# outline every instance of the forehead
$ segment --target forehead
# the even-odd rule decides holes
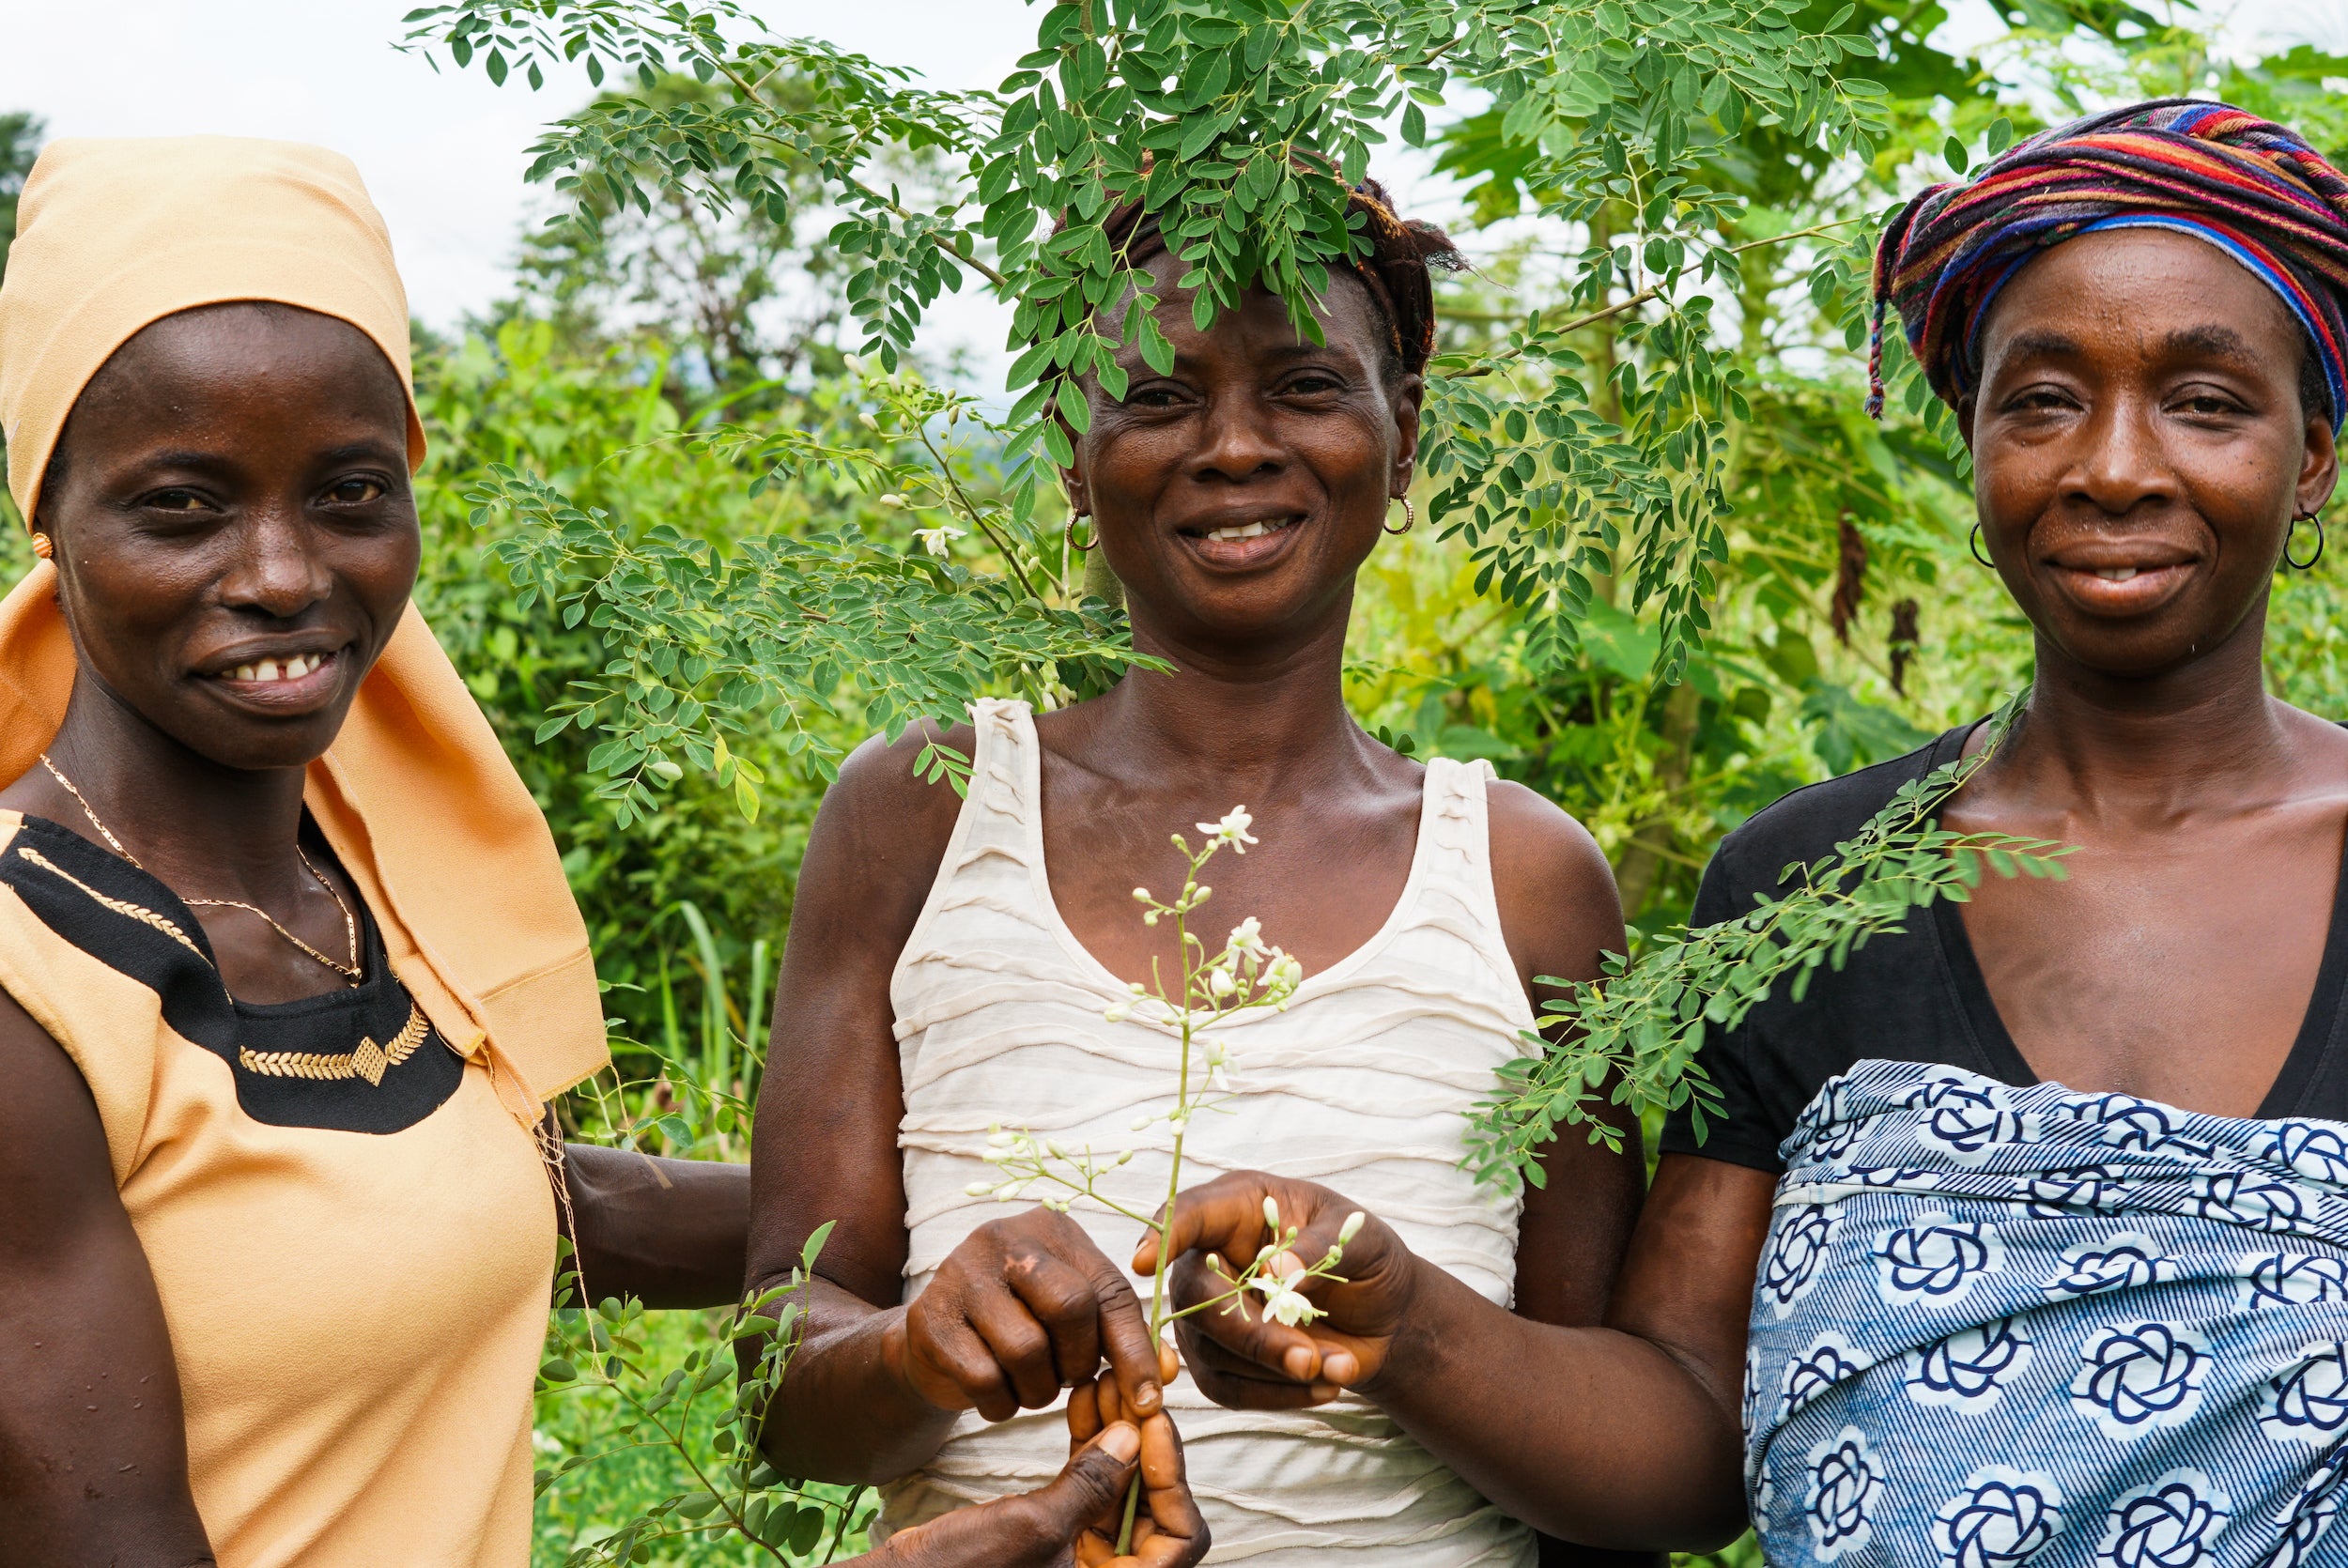
[[[89,436],[102,425],[143,415],[193,420],[268,407],[280,418],[305,411],[387,420],[405,431],[407,398],[398,372],[371,338],[345,320],[288,305],[261,301],[236,301],[179,312],[147,324],[115,351],[81,392],[69,418],[69,433]]]
[[[1979,328],[1978,347],[1984,368],[1993,367],[2011,347],[2062,342],[2092,358],[2115,355],[2140,358],[2169,345],[2235,345],[2285,378],[2295,377],[2303,349],[2300,326],[2274,289],[2209,241],[2171,230],[2137,228],[2088,234],[2053,246],[2025,264],[1995,297]]]
[[[1177,285],[1188,266],[1162,249],[1140,264],[1155,283],[1161,304],[1157,315],[1161,329],[1180,356],[1212,348],[1243,350],[1252,355],[1292,352],[1303,341],[1290,320],[1287,304],[1278,295],[1258,284],[1246,288],[1237,310],[1218,310],[1213,326],[1204,334],[1197,329],[1193,313],[1194,292]],[[1347,269],[1331,268],[1329,284],[1312,311],[1328,347],[1353,352],[1366,365],[1376,367],[1390,346],[1390,333],[1364,284]]]

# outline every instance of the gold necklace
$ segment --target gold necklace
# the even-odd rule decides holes
[[[317,950],[257,906],[237,900],[184,897],[181,901],[191,906],[233,907],[255,915],[280,935],[308,956],[357,984],[363,977],[353,913],[332,884],[324,878],[297,842],[294,849],[302,865],[336,903],[344,918],[351,960],[348,966]],[[42,765],[75,799],[86,817],[115,853],[143,871],[147,869],[98,816],[82,792],[43,752],[39,756]]]

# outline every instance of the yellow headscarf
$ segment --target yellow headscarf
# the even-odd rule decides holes
[[[309,771],[306,803],[377,916],[393,967],[444,1038],[492,1068],[509,1109],[533,1120],[544,1100],[596,1071],[608,1058],[587,934],[545,822],[467,688],[412,604],[360,692],[333,746]],[[36,515],[41,477],[76,398],[115,351],[151,321],[201,305],[241,300],[279,301],[341,319],[367,333],[409,386],[409,312],[385,226],[351,161],[324,148],[257,139],[60,140],[45,147],[24,185],[0,301],[0,431],[8,444],[9,489],[25,518]],[[43,561],[0,604],[0,780],[29,770],[57,732],[73,680],[76,659],[54,594],[54,570]],[[411,469],[426,450],[410,389],[408,439]]]

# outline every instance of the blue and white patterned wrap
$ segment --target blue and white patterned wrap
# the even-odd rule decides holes
[[[1756,1285],[1744,1391],[1748,1495],[1769,1563],[1981,1568],[2282,1568],[2348,1564],[2348,1526],[2330,1528],[2348,1499],[2348,1123],[2202,1116],[2131,1097],[2009,1085],[1947,1067],[1866,1060],[1823,1087],[1782,1148],[1787,1161]]]

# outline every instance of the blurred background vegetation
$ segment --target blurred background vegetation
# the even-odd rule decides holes
[[[1733,425],[1733,548],[1709,607],[1715,630],[1677,686],[1653,681],[1654,631],[1601,592],[1572,669],[1535,674],[1509,608],[1475,591],[1463,551],[1421,530],[1385,543],[1362,575],[1348,692],[1362,723],[1412,738],[1418,754],[1485,758],[1584,821],[1613,860],[1635,933],[1684,919],[1708,850],[1722,833],[1790,789],[1901,753],[1984,711],[2029,674],[2027,631],[1966,546],[1972,515],[1964,463],[1908,407],[1869,423],[1855,328],[1873,212],[1979,158],[2000,118],[2016,134],[2114,100],[2187,93],[2220,97],[2296,126],[2335,158],[2348,161],[2348,60],[2302,45],[2251,59],[2219,54],[2201,12],[2109,0],[2016,0],[1978,45],[1951,48],[1939,0],[1858,0],[1900,131],[1869,162],[1830,161],[1764,127],[1714,137],[1715,179],[1747,199],[1732,242],[1836,225],[1821,238],[1752,251],[1722,320],[1745,375],[1752,417]],[[873,390],[841,349],[846,310],[813,179],[798,222],[716,221],[687,204],[613,215],[595,242],[534,228],[518,238],[509,298],[445,336],[418,330],[417,384],[433,451],[419,484],[426,550],[419,598],[546,811],[592,930],[618,1038],[618,1084],[566,1113],[587,1132],[625,1131],[654,1150],[744,1159],[771,981],[820,785],[796,757],[749,735],[740,746],[767,780],[755,820],[697,773],[666,792],[656,815],[620,830],[589,773],[589,732],[533,737],[554,703],[609,656],[595,629],[515,607],[511,587],[486,555],[502,524],[471,520],[465,496],[493,464],[542,477],[637,531],[666,523],[723,549],[750,535],[846,526],[906,550],[921,519],[819,471],[761,489],[687,445],[711,421],[811,432],[841,447],[880,441],[858,419]],[[1444,283],[1446,347],[1468,348],[1554,296],[1559,237],[1523,221],[1525,151],[1473,107],[1441,133],[1436,161],[1480,269]],[[2268,662],[2274,689],[2315,713],[2348,717],[2337,554],[2312,573],[2278,578]],[[679,1487],[677,1451],[645,1446],[575,1473],[541,1498],[541,1560],[553,1563]],[[593,1391],[543,1396],[539,1447],[550,1457],[594,1452],[611,1413]],[[42,128],[30,115],[0,114],[0,247]],[[706,1342],[708,1326],[677,1314],[655,1321],[655,1358]],[[889,174],[910,192],[944,173],[910,151]],[[1612,362],[1611,325],[1599,324],[1583,348],[1594,367]],[[696,1550],[694,1561],[775,1560],[747,1546]],[[980,494],[998,480],[980,458],[956,476]],[[1814,285],[1819,245],[1840,250],[1846,264]],[[8,567],[28,559],[13,525],[0,530]],[[707,91],[688,77],[656,89],[680,101]],[[844,715],[830,739],[846,748],[863,737]],[[915,373],[950,383],[960,367],[931,362]],[[1817,27],[1841,0],[1812,0]]]

